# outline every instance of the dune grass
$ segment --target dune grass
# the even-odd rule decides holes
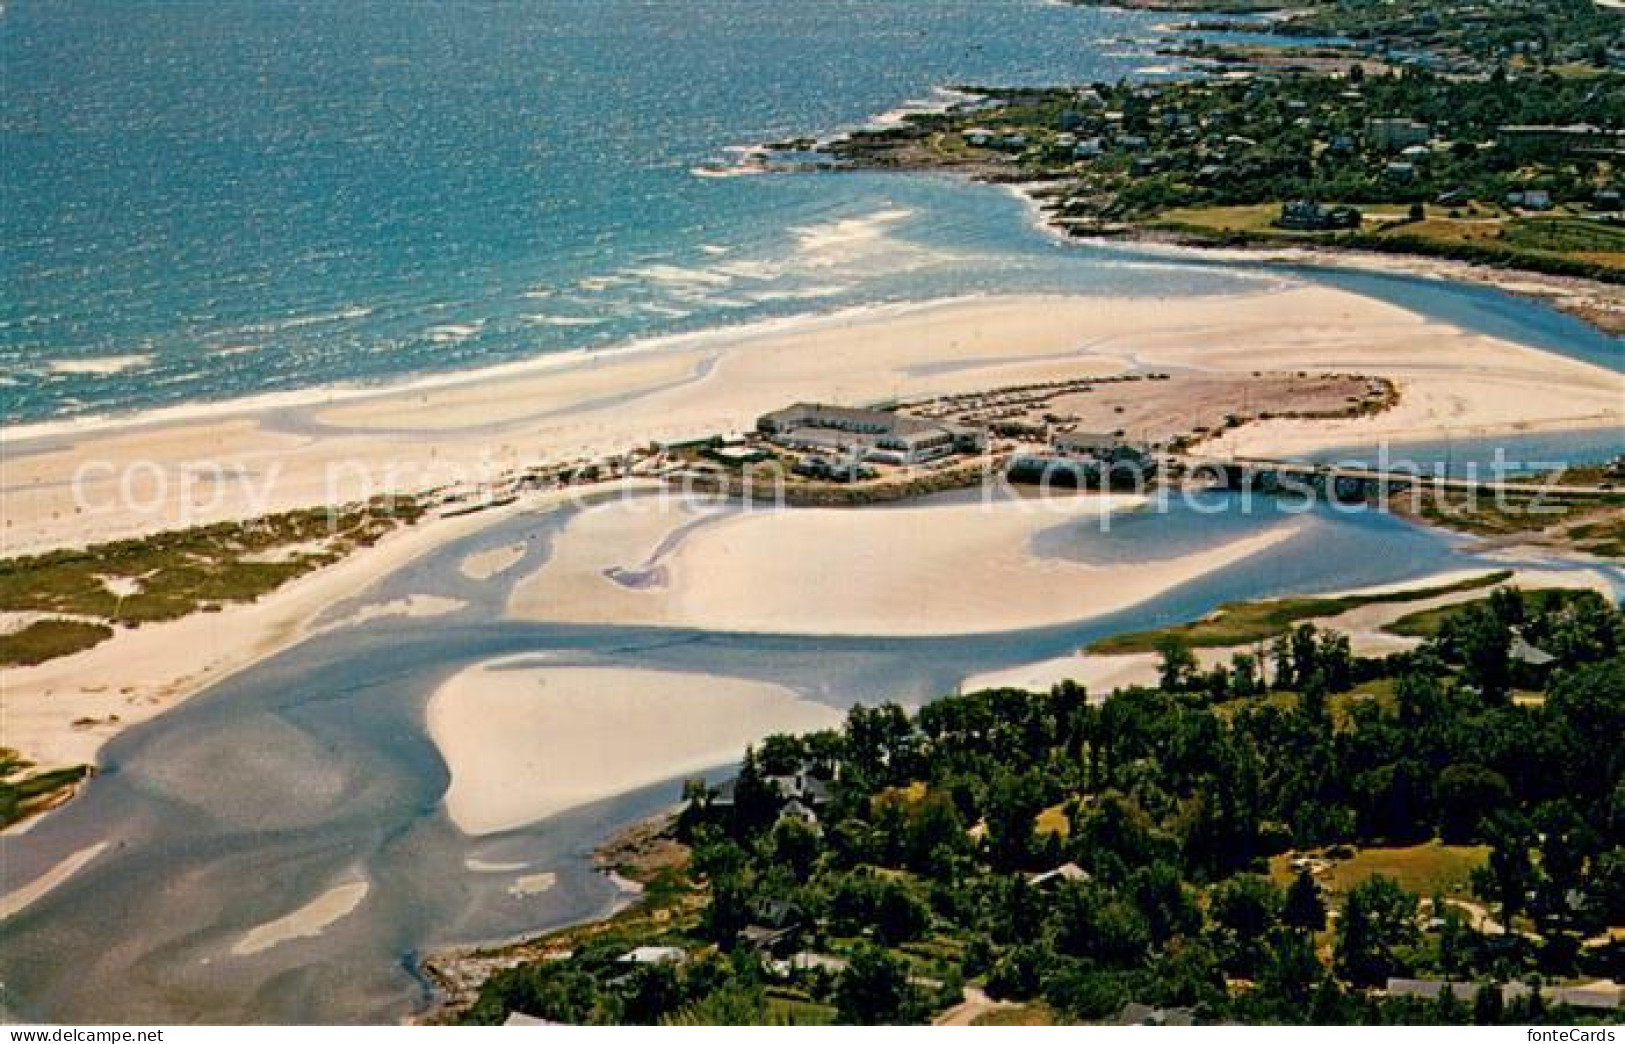
[[[1217,648],[1245,645],[1268,640],[1307,620],[1330,617],[1369,605],[1404,603],[1494,586],[1509,579],[1512,571],[1499,571],[1449,584],[1376,594],[1326,597],[1297,597],[1223,604],[1203,619],[1144,631],[1124,633],[1099,640],[1086,649],[1090,653],[1111,655],[1154,652],[1166,639],[1177,638],[1193,648]]]
[[[36,621],[17,631],[0,636],[0,666],[31,666],[90,648],[113,636],[113,629],[104,623],[59,619],[48,619]]]
[[[31,556],[0,560],[0,611],[58,614],[75,619],[45,619],[0,639],[0,664],[32,664],[80,651],[112,636],[111,625],[138,626],[220,608],[229,603],[250,602],[292,580],[372,544],[392,529],[418,520],[424,509],[412,499],[380,500],[330,511],[325,508],[294,511],[243,522],[222,523]]]
[[[0,747],[0,828],[7,827],[56,804],[67,792],[90,774],[90,766],[83,765],[40,772],[31,772],[34,766],[19,756],[14,749]]]

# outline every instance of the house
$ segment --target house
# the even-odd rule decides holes
[[[783,953],[794,941],[807,921],[800,908],[784,898],[770,898],[753,902],[749,909],[749,923],[735,936],[741,944],[759,954]]]
[[[1103,154],[1105,150],[1102,140],[1097,137],[1079,141],[1073,148],[1074,157],[1080,159],[1092,159],[1097,158]]]
[[[1444,980],[1389,978],[1384,991],[1391,997],[1410,997],[1434,1001],[1447,989],[1460,1001],[1471,1004],[1481,988],[1496,988],[1495,984],[1481,984],[1470,982]],[[1612,1011],[1620,1009],[1619,986],[1552,987],[1541,988],[1541,997],[1550,1005],[1562,1004],[1577,1008]],[[1523,982],[1510,982],[1499,986],[1504,1001],[1508,1002],[1529,996],[1533,991]]]
[[[1545,190],[1525,190],[1508,193],[1505,199],[1507,205],[1522,208],[1528,210],[1542,211],[1551,209],[1552,201],[1549,193]]]
[[[790,821],[797,822],[819,833],[822,832],[818,816],[814,811],[800,800],[793,798],[781,808],[778,818],[779,822]]]
[[[1136,1002],[1132,1002],[1125,1005],[1118,1015],[1115,1023],[1120,1026],[1162,1026],[1189,1027],[1195,1024],[1195,1010],[1187,1007],[1159,1008]]]
[[[981,451],[986,445],[985,433],[978,430],[886,410],[846,408],[813,403],[801,403],[760,417],[757,430],[773,441],[789,448],[828,451],[851,455],[855,460],[896,465],[916,465],[961,453]]]
[[[787,977],[795,973],[822,973],[833,976],[845,970],[848,965],[846,960],[835,956],[808,951],[800,951],[784,960],[774,962],[769,968],[778,975]]]
[[[1432,129],[1428,124],[1407,118],[1375,118],[1368,121],[1367,135],[1373,146],[1383,151],[1393,152],[1412,146],[1424,144],[1432,135]]]
[[[1147,446],[1127,443],[1116,434],[1063,433],[1053,437],[1047,450],[1017,453],[1008,464],[1006,474],[1011,481],[1050,484],[1066,487],[1126,486],[1141,488],[1157,465]]]
[[[509,1013],[503,1023],[503,1027],[534,1027],[538,1026],[553,1027],[565,1026],[569,1024],[529,1015],[516,1011]]]
[[[1625,131],[1611,130],[1584,123],[1563,126],[1549,125],[1503,125],[1498,127],[1496,133],[1500,143],[1511,151],[1523,153],[1590,153],[1599,154],[1616,153],[1625,148]]]
[[[1596,192],[1593,198],[1593,208],[1598,211],[1611,212],[1619,212],[1622,208],[1622,198],[1620,190],[1610,189],[1604,189]]]
[[[876,474],[873,469],[864,466],[858,462],[822,455],[817,455],[804,458],[793,466],[792,473],[802,477],[843,483],[863,481],[874,478]]]
[[[1048,871],[1028,875],[1027,880],[1028,885],[1036,889],[1045,890],[1066,881],[1088,881],[1092,876],[1074,862],[1069,862]]]
[[[1548,666],[1556,662],[1556,657],[1531,644],[1520,634],[1514,633],[1509,650],[1509,654],[1512,659],[1527,666],[1539,668]]]
[[[640,965],[683,964],[687,959],[687,954],[683,949],[673,946],[640,946],[615,959],[617,964]]]
[[[1295,201],[1283,204],[1281,213],[1274,223],[1278,227],[1285,229],[1315,231],[1358,228],[1362,221],[1362,214],[1357,208],[1343,206],[1327,208],[1313,201]]]
[[[1389,162],[1384,169],[1384,176],[1395,181],[1407,181],[1413,179],[1417,170],[1411,162]]]

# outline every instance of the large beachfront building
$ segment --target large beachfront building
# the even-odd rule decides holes
[[[833,452],[880,464],[915,465],[934,461],[962,452],[978,452],[985,447],[986,434],[980,430],[884,410],[850,408],[810,403],[801,403],[764,415],[758,420],[758,430],[774,442],[793,449]]]

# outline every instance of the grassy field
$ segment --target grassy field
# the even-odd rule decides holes
[[[994,1008],[979,1015],[972,1022],[972,1026],[1052,1026],[1057,1025],[1055,1012],[1042,1002]]]
[[[1360,207],[1366,218],[1360,236],[1414,242],[1447,249],[1457,247],[1493,250],[1515,263],[1522,258],[1532,262],[1556,260],[1582,262],[1625,273],[1625,229],[1569,215],[1525,216],[1490,208],[1468,210],[1427,205],[1422,220],[1410,221],[1408,204],[1365,204]],[[1338,238],[1336,233],[1288,230],[1274,227],[1282,205],[1276,202],[1252,205],[1173,208],[1144,222],[1150,228],[1197,236],[1244,237],[1294,241]]]
[[[292,580],[371,544],[396,527],[416,521],[424,510],[412,500],[380,501],[331,512],[324,508],[290,512],[240,523],[226,523],[32,556],[0,560],[0,611],[61,614],[0,638],[0,664],[32,664],[80,651],[112,636],[111,625],[135,626],[218,609],[229,603],[250,602]]]
[[[1412,602],[1448,594],[1494,586],[1511,577],[1510,571],[1501,571],[1447,585],[1370,595],[1286,598],[1252,602],[1225,603],[1201,620],[1151,630],[1111,636],[1091,644],[1086,651],[1099,654],[1153,653],[1166,638],[1177,638],[1194,648],[1217,648],[1243,645],[1268,640],[1307,620],[1330,617],[1368,605]]]
[[[1351,858],[1335,862],[1322,879],[1339,898],[1356,885],[1374,875],[1379,874],[1396,879],[1404,889],[1425,897],[1438,893],[1448,897],[1470,897],[1470,876],[1474,868],[1484,863],[1489,853],[1488,846],[1451,845],[1430,842],[1418,845],[1401,847],[1376,847],[1361,849]],[[1283,887],[1297,875],[1290,865],[1291,855],[1279,855],[1271,858],[1270,877]]]

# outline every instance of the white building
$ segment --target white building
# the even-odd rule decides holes
[[[883,410],[845,408],[818,404],[801,403],[760,417],[757,429],[775,442],[791,448],[851,454],[869,462],[898,465],[914,465],[941,459],[959,452],[977,452],[985,446],[985,435],[977,430]]]

